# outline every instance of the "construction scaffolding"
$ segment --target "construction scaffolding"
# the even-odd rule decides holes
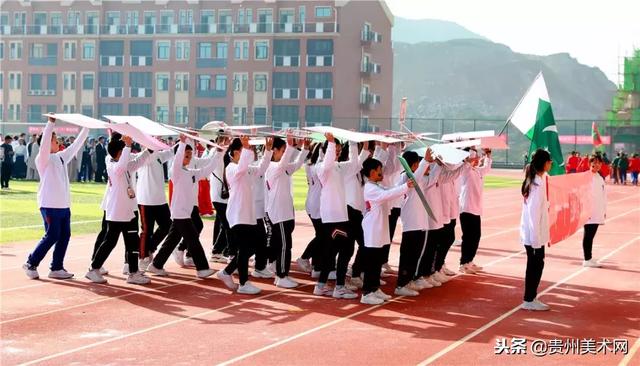
[[[620,73],[621,80],[616,94],[613,99],[612,109],[607,112],[608,127],[640,127],[640,49],[635,49],[631,57],[624,57],[623,62],[620,66],[622,69]]]

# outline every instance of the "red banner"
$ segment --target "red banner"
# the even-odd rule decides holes
[[[547,183],[549,207],[550,245],[555,244],[569,237],[578,231],[588,220],[591,213],[592,187],[592,182],[593,176],[591,172],[551,176],[547,177]]]

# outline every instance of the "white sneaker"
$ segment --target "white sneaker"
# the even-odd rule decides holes
[[[275,262],[272,262],[268,263],[265,269],[275,274],[277,272],[276,269],[276,264]]]
[[[329,273],[328,280],[336,280],[336,271],[334,270]]]
[[[530,302],[523,302],[522,307],[520,307],[524,310],[537,311],[546,311],[550,310],[550,307],[536,299]]]
[[[311,277],[315,279],[319,278],[321,273],[321,271],[312,270],[311,273]]]
[[[418,292],[424,288],[422,287],[418,286],[415,281],[411,281],[410,283],[405,286],[405,287],[414,291]]]
[[[128,275],[130,274],[129,271],[129,264],[127,263],[126,262],[123,266],[122,274],[124,275]]]
[[[67,272],[64,268],[60,270],[52,271],[49,272],[48,277],[54,279],[68,279],[72,278],[75,274]]]
[[[135,272],[137,273],[130,274],[127,279],[126,282],[130,284],[146,285],[147,284],[151,282],[150,278],[146,276],[141,272]]]
[[[360,303],[370,305],[379,305],[384,303],[384,300],[376,296],[377,295],[373,292],[366,295],[362,295],[361,298]]]
[[[215,273],[215,270],[211,269],[204,269],[202,270],[198,270],[196,273],[197,277],[203,279],[209,277]]]
[[[350,284],[358,288],[362,288],[363,286],[363,280],[359,277],[352,277],[350,281]]]
[[[152,262],[152,257],[150,256],[142,259],[139,259],[138,264],[138,268],[142,271],[144,272]]]
[[[101,276],[99,269],[90,269],[85,275],[85,277],[95,283],[107,283],[107,280]]]
[[[357,294],[343,286],[336,286],[334,290],[332,295],[334,298],[343,299],[353,299],[357,298]]]
[[[283,278],[276,278],[275,282],[274,283],[276,287],[283,288],[294,288],[298,286],[299,284],[291,279],[291,278],[287,276]]]
[[[212,254],[210,260],[211,262],[220,263],[228,263],[228,261],[226,257],[225,257],[221,254]]]
[[[442,271],[445,275],[450,276],[455,276],[457,273],[445,266],[443,266],[442,269]]]
[[[390,263],[386,263],[382,265],[382,268],[384,271],[391,272],[393,271],[390,265],[388,264]]]
[[[31,265],[27,263],[24,263],[22,267],[25,272],[26,275],[31,279],[37,279],[39,278],[39,274],[37,270],[37,267]]]
[[[591,260],[585,261],[583,261],[583,267],[585,267],[598,268],[602,266],[596,261],[592,259]]]
[[[237,289],[237,285],[233,280],[232,276],[228,274],[223,270],[217,272],[216,277],[222,281],[228,288],[232,290],[236,290]]]
[[[447,276],[440,272],[435,272],[433,276],[436,280],[442,284],[443,284],[449,281],[449,279]]]
[[[383,286],[387,284],[387,282],[381,279],[380,280],[380,284],[378,285]]]
[[[192,257],[186,257],[184,260],[184,266],[187,267],[195,267],[195,264]]]
[[[313,294],[317,296],[329,296],[329,297],[333,295],[333,288],[330,287],[325,285],[323,286],[316,285],[314,288]]]
[[[266,268],[262,270],[257,270],[257,269],[252,271],[251,276],[257,278],[274,278],[275,276],[273,272],[272,272],[267,268]]]
[[[432,275],[432,276],[426,278],[426,281],[430,283],[435,287],[439,287],[443,284],[440,282]]]
[[[383,278],[387,278],[392,276],[392,274],[388,272],[384,271],[386,270],[381,270],[380,277]]]
[[[477,273],[472,267],[469,263],[461,265],[460,264],[459,270],[461,273],[468,274],[475,274]]]
[[[296,262],[298,266],[302,271],[306,273],[310,273],[311,271],[311,264],[309,260],[308,259],[298,258],[296,261]]]
[[[261,291],[261,289],[253,285],[251,282],[247,281],[244,285],[240,286],[237,290],[237,293],[241,294],[245,294],[252,295],[259,294]]]
[[[414,281],[414,285],[420,288],[421,289],[425,289],[432,288],[435,286],[430,282],[428,281],[423,277],[420,278]]]
[[[472,262],[470,262],[471,267],[475,272],[479,272],[483,270],[483,267],[481,266],[479,266]]]
[[[184,267],[184,251],[178,250],[177,248],[172,252],[172,256],[177,264],[181,267]]]
[[[108,275],[109,273],[109,272],[106,268],[102,267],[99,269],[99,273],[102,275]]]
[[[146,271],[151,273],[157,276],[163,277],[167,277],[168,275],[167,271],[163,269],[156,268],[153,264],[153,262],[147,266]]]
[[[355,292],[356,291],[359,289],[358,287],[348,282],[347,283],[346,281],[344,286],[348,289]]]
[[[391,300],[392,296],[386,294],[380,289],[378,289],[374,294],[378,297],[385,301]]]
[[[395,295],[400,296],[411,296],[411,297],[420,295],[419,294],[419,292],[410,288],[408,284],[407,286],[403,287],[397,287],[394,292]]]

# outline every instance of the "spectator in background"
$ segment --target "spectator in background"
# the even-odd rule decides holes
[[[632,185],[638,186],[638,176],[640,172],[640,156],[638,153],[634,153],[631,159],[629,159],[629,169],[631,173],[632,179]]]
[[[26,163],[28,156],[26,142],[24,138],[20,137],[17,146],[14,151],[14,165],[12,174],[14,178],[19,179],[25,179],[27,172],[27,167]]]
[[[621,184],[626,185],[626,178],[627,172],[629,165],[629,161],[628,157],[626,153],[622,153],[619,161],[618,168],[619,173],[620,181]]]
[[[39,146],[37,142],[37,138],[36,134],[31,135],[29,144],[27,146],[28,159],[27,160],[27,173],[26,180],[39,180],[39,175],[35,163],[35,159],[39,152]]]
[[[576,151],[572,151],[569,156],[566,163],[566,169],[567,173],[576,173],[580,160],[580,159],[577,152]]]
[[[589,155],[586,155],[586,154],[579,160],[579,164],[577,166],[577,172],[585,172],[589,170],[590,170]]]
[[[609,165],[611,162],[608,157],[605,151],[602,155],[603,163]]]
[[[98,139],[98,143],[96,146],[96,164],[97,166],[95,176],[95,182],[103,183],[107,177],[106,166],[106,160],[107,153],[105,148],[105,144],[104,137],[100,136]]]
[[[613,160],[612,164],[613,174],[614,184],[618,184],[619,182],[619,171],[618,169],[620,158],[621,153],[619,152],[618,152]]]
[[[2,152],[2,160],[0,172],[0,183],[1,189],[9,189],[9,183],[12,173],[13,163],[13,159],[14,153],[12,143],[12,137],[8,135],[4,139],[4,144],[0,145],[0,149]]]

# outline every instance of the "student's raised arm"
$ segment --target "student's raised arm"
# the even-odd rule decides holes
[[[67,148],[63,151],[57,154],[62,158],[65,163],[71,161],[78,153],[83,146],[86,139],[88,135],[89,129],[85,127],[81,131],[75,140],[73,144],[72,144]]]
[[[114,175],[121,175],[125,174],[128,170],[128,164],[130,159],[132,139],[128,136],[125,136],[122,138],[125,143],[125,146],[122,151],[120,157],[115,166],[114,171]]]
[[[371,202],[375,204],[380,204],[386,201],[394,200],[402,196],[407,193],[409,189],[413,187],[412,181],[407,181],[407,182],[390,189],[384,189],[376,185],[365,185],[365,200]]]
[[[201,168],[194,171],[196,179],[199,180],[206,178],[220,165],[224,164],[223,160],[224,152],[218,151],[216,149],[214,153],[209,152],[210,155],[205,166]]]
[[[181,135],[179,145],[178,143],[178,148],[175,154],[174,162],[173,162],[171,171],[172,175],[172,179],[178,176],[180,171],[183,166],[183,161],[186,149],[186,136]]]
[[[328,142],[326,152],[324,155],[324,158],[322,162],[319,166],[317,171],[320,179],[325,179],[322,177],[327,177],[330,172],[336,165],[336,146],[334,136],[330,133],[326,133],[325,136]]]
[[[364,143],[363,141],[363,147],[358,157],[359,166],[361,167],[365,160],[369,158],[371,155],[370,151],[369,150],[369,141],[365,141]]]
[[[166,150],[158,151],[156,154],[161,163],[163,163],[167,162],[174,156],[173,149],[168,149]]]
[[[289,164],[287,168],[287,173],[291,175],[303,166],[309,153],[310,140],[309,139],[305,139],[304,141],[302,150],[299,152],[295,162]]]
[[[150,154],[147,148],[141,152],[141,153],[137,154],[129,161],[128,168],[129,171],[133,171],[137,170],[141,167],[146,164],[150,157]]]
[[[44,129],[41,139],[41,143],[40,147],[39,152],[36,158],[36,164],[38,171],[42,174],[48,163],[51,150],[52,138],[55,122],[55,118],[50,118]]]
[[[490,172],[492,163],[491,151],[489,150],[488,152],[483,159],[483,162],[481,166],[477,168],[480,173],[481,176],[483,177]]]

